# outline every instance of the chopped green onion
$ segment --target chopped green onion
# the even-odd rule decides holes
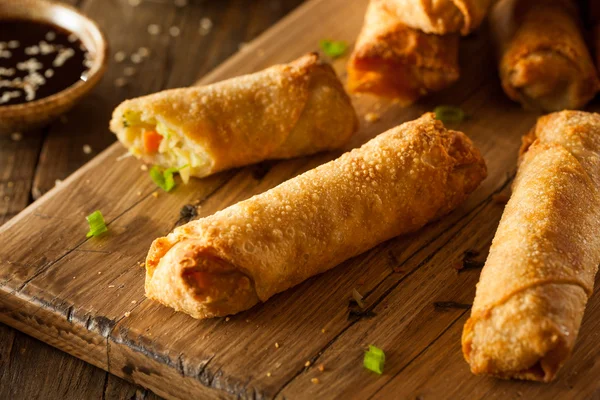
[[[465,114],[463,110],[457,107],[449,106],[439,106],[434,109],[435,117],[436,119],[441,121],[444,123],[458,123],[462,122],[465,118]]]
[[[102,214],[99,210],[97,210],[86,217],[87,221],[89,225],[89,231],[86,235],[86,237],[98,236],[104,232],[108,231],[104,218]]]
[[[169,168],[163,171],[160,170],[158,166],[154,166],[150,169],[149,173],[152,180],[155,184],[166,192],[171,191],[175,186],[175,181],[173,175],[183,169],[188,167],[188,165],[185,165],[179,168]]]
[[[348,48],[348,44],[344,41],[327,40],[323,39],[325,40],[321,40],[319,44],[322,51],[328,56],[332,58],[337,58],[343,56],[346,52]]]
[[[370,344],[369,349],[365,354],[364,359],[364,367],[369,370],[381,375],[383,373],[385,361],[385,353],[380,349],[375,346],[371,345]]]

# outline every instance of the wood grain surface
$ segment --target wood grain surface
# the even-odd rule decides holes
[[[589,303],[575,352],[555,383],[544,385],[471,376],[460,352],[460,333],[473,297],[479,269],[456,270],[467,252],[484,261],[504,205],[497,195],[509,193],[521,136],[533,125],[536,115],[523,111],[504,97],[500,88],[486,30],[463,39],[461,46],[461,80],[454,86],[407,109],[366,96],[353,99],[360,116],[375,112],[382,118],[372,123],[363,121],[353,146],[441,104],[459,105],[470,117],[457,127],[470,135],[486,158],[490,176],[456,212],[414,234],[395,238],[248,311],[232,317],[199,321],[144,299],[142,261],[153,238],[168,232],[180,221],[179,211],[184,204],[197,204],[200,218],[275,185],[338,155],[325,154],[233,170],[177,187],[172,193],[153,197],[154,187],[135,159],[118,160],[124,150],[116,143],[2,227],[0,235],[0,320],[105,370],[171,398],[470,398],[599,398],[600,296],[597,290]],[[306,52],[316,50],[319,39],[332,38],[353,42],[359,30],[367,0],[310,0],[201,81],[211,82],[291,60]],[[371,343],[386,350],[386,369],[381,377],[362,368],[363,350]],[[109,224],[109,233],[99,238],[85,239],[85,215],[100,208]],[[348,301],[354,288],[364,295],[368,312],[358,316],[349,313]],[[94,397],[95,377],[78,380],[84,394]],[[345,58],[333,61],[334,67],[344,77]],[[176,69],[180,62],[171,60],[164,70]],[[150,71],[148,86],[155,84]],[[600,109],[596,101],[589,109]]]
[[[7,137],[0,137],[0,225],[8,221],[29,204],[55,186],[57,180],[63,180],[113,142],[116,138],[107,130],[108,118],[114,106],[124,99],[171,87],[186,86],[197,80],[239,49],[239,45],[254,38],[304,1],[301,0],[190,0],[185,8],[176,7],[173,0],[143,0],[139,6],[133,8],[127,0],[63,0],[78,7],[98,22],[109,40],[112,55],[123,50],[129,55],[143,46],[149,48],[152,53],[148,60],[140,65],[135,65],[130,61],[118,63],[112,58],[106,75],[99,86],[83,101],[63,118],[42,131],[30,132],[17,142]],[[0,323],[0,399],[7,399],[143,399],[154,399],[158,396]],[[115,86],[115,80],[124,76],[124,68],[135,66],[135,74],[122,89]],[[157,38],[149,35],[147,29],[150,23],[158,23],[164,30]],[[200,34],[200,23],[204,17],[212,22],[212,28]],[[166,31],[171,25],[181,28],[180,36],[173,38]],[[89,145],[92,151],[89,155],[83,152],[83,145]]]

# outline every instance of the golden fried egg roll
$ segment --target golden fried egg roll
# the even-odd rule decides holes
[[[240,312],[315,275],[326,271],[392,237],[417,230],[454,209],[476,188],[486,175],[485,163],[479,152],[463,133],[447,129],[429,113],[381,134],[361,147],[343,155],[339,158],[300,175],[266,192],[231,206],[213,215],[179,227],[167,236],[154,241],[146,260],[146,296],[197,318],[220,316]]]
[[[358,127],[358,121],[352,105],[333,69],[328,65],[320,62],[317,54],[309,54],[289,64],[274,66],[260,72],[231,79],[212,85],[169,90],[124,102],[115,109],[110,128],[131,153],[147,162],[167,168],[188,165],[192,176],[202,177],[227,169],[270,159],[284,159],[339,148],[345,144]]]
[[[348,66],[348,90],[357,93],[369,93],[379,96],[397,99],[401,105],[407,106],[426,94],[446,88],[459,78],[458,49],[459,38],[457,35],[443,36],[430,35],[408,27],[382,6],[382,0],[371,0],[365,18],[364,24]]]
[[[403,23],[412,28],[420,30],[424,32],[440,35],[455,33],[460,33],[466,35],[478,27],[483,20],[491,3],[491,0],[384,0],[383,4],[400,19]]]
[[[513,192],[502,217],[479,281],[470,319],[465,323],[462,339],[463,353],[473,373],[548,382],[552,380],[573,349],[587,301],[593,290],[594,280],[600,261],[600,147],[600,115],[575,111],[564,111],[539,118],[535,128],[524,138],[523,155],[513,187]]]
[[[555,111],[580,108],[593,98],[600,86],[595,68],[584,39],[578,9],[575,0],[505,0],[497,3],[491,14],[492,31],[498,46],[500,61],[499,71],[503,89],[509,98],[522,104],[525,108],[544,111]]]

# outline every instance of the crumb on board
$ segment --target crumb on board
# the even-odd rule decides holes
[[[321,381],[317,378],[312,378],[311,381],[313,384],[319,384],[320,382]]]
[[[128,311],[124,313],[124,317],[128,317],[132,314],[130,313],[132,312]]]
[[[321,333],[324,333],[322,334],[326,333],[326,329],[324,328],[322,328],[321,331]]]
[[[274,346],[275,346],[276,349],[280,348],[280,346],[278,342],[276,342]]]
[[[57,186],[61,184],[62,182],[62,180],[58,179],[56,179],[55,182],[55,186]]]
[[[311,363],[310,361],[306,361],[304,365],[306,367],[310,367]]]
[[[132,304],[136,304],[138,302],[136,300],[132,300],[131,302]]]
[[[113,288],[116,286],[114,285],[109,285],[108,288]]]
[[[266,375],[267,377],[271,377],[271,372],[267,372]]]
[[[142,164],[140,167],[140,168],[142,171],[146,171],[148,170],[148,166],[146,164]]]
[[[225,320],[227,322],[231,321],[230,320],[230,317],[226,317]]]
[[[92,152],[92,147],[88,144],[84,144],[82,148],[84,154],[91,154]]]
[[[140,192],[139,190],[137,193],[137,196],[141,196],[142,194],[141,190]]]
[[[159,194],[156,190],[155,192],[152,193],[152,195],[154,198],[158,198]]]
[[[325,368],[323,364],[321,364],[318,366],[318,370],[321,372],[324,372],[325,370]]]
[[[98,271],[97,274],[100,275],[102,274],[102,271]]]

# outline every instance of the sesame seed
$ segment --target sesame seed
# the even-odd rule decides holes
[[[200,26],[199,33],[204,36],[208,34],[211,30],[213,25],[213,23],[211,19],[205,17],[200,20]]]
[[[279,343],[276,342],[275,344],[275,348],[277,348],[277,350],[280,346]]]
[[[310,361],[305,361],[307,362],[303,365],[306,367],[310,367],[311,363]]]
[[[177,37],[180,35],[181,31],[179,27],[175,26],[171,26],[169,29],[169,34],[173,37]]]
[[[148,57],[150,54],[150,50],[146,47],[140,47],[137,52],[141,57]]]
[[[90,145],[86,144],[84,144],[82,149],[83,149],[84,154],[91,154],[92,152],[92,147]]]
[[[161,30],[160,26],[156,24],[150,24],[147,29],[149,34],[154,36],[160,34]]]
[[[117,78],[114,83],[116,87],[120,88],[125,86],[126,84],[127,86],[127,80],[125,78],[121,77],[119,78]]]
[[[317,378],[312,378],[311,381],[313,384],[319,384],[320,382],[321,381]]]
[[[115,53],[114,58],[117,63],[121,63],[122,62],[126,59],[127,56],[125,52],[123,51],[119,51]]]
[[[12,140],[16,142],[21,141],[23,137],[22,133],[18,132],[15,132],[11,134],[11,140]]]
[[[129,67],[125,67],[123,72],[125,76],[130,77],[136,74],[136,70],[134,67],[128,66]]]
[[[135,64],[140,64],[143,60],[142,56],[137,53],[135,53],[130,56],[131,61]]]

